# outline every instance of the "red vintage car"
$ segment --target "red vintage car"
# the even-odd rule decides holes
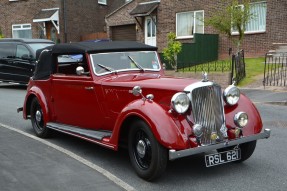
[[[17,111],[23,111],[23,119],[31,119],[32,125],[38,137],[47,137],[52,130],[58,131],[84,139],[116,151],[121,147],[128,148],[131,163],[137,174],[142,178],[150,181],[160,176],[164,171],[167,165],[167,161],[200,153],[205,153],[205,162],[207,167],[235,161],[241,162],[249,158],[253,153],[258,139],[268,138],[271,134],[269,129],[262,130],[262,121],[256,108],[246,96],[242,95],[236,86],[231,85],[224,90],[217,84],[208,80],[207,74],[201,80],[166,77],[157,53],[158,48],[135,42],[79,42],[81,43],[57,44],[41,51],[34,75],[31,79],[28,86],[24,106]]]

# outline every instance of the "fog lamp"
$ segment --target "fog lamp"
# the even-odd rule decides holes
[[[216,140],[218,136],[215,132],[213,132],[210,137],[210,138],[213,142],[216,141]]]
[[[235,137],[238,138],[240,136],[241,130],[242,129],[236,128],[234,131]]]
[[[234,121],[236,125],[240,128],[242,128],[246,126],[248,122],[248,117],[247,113],[243,112],[241,112],[237,113],[234,117]]]

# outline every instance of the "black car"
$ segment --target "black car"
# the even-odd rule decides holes
[[[19,39],[5,38],[0,40],[0,81],[5,82],[10,82],[23,84],[27,84],[30,78],[33,74],[35,67],[36,55],[36,51],[38,50],[54,44],[54,42],[46,39]]]

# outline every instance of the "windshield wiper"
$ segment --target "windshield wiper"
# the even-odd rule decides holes
[[[118,72],[112,68],[111,68],[107,66],[105,66],[101,64],[97,64],[97,65],[106,70],[110,72],[116,72],[114,73]]]
[[[144,71],[144,68],[137,63],[132,57],[128,55],[128,57],[137,67],[138,68],[142,71]]]

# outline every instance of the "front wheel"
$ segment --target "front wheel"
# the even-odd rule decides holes
[[[30,109],[31,108],[30,112],[31,116],[31,121],[33,128],[35,132],[38,137],[45,138],[49,136],[50,132],[50,131],[45,125],[43,116],[43,112],[41,107],[36,97],[32,100]]]
[[[167,165],[167,149],[158,143],[154,136],[149,127],[145,122],[141,121],[137,121],[131,125],[131,129],[129,133],[129,142],[128,146],[131,163],[137,174],[142,178],[146,180],[151,181],[157,178],[164,172]]]
[[[239,147],[241,150],[241,159],[237,161],[234,162],[242,162],[248,159],[249,158],[250,158],[254,151],[255,150],[257,141],[250,141],[252,142],[247,142],[239,145]]]

